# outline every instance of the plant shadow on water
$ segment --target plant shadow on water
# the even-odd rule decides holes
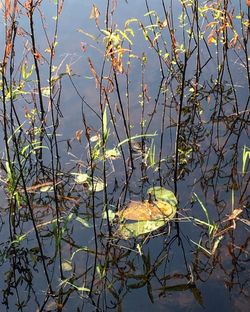
[[[250,177],[249,108],[250,73],[248,51],[249,47],[250,1],[200,1],[196,0],[168,1],[79,1],[6,1],[0,3],[2,12],[0,100],[1,140],[0,265],[1,311],[238,311],[248,311],[250,302],[249,255],[250,251],[249,190]],[[69,16],[73,26],[69,27]]]

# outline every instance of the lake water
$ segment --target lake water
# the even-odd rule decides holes
[[[4,99],[2,89],[1,102],[1,139],[0,264],[1,311],[239,311],[249,311],[250,298],[249,237],[249,182],[249,122],[249,33],[247,29],[248,11],[245,1],[190,1],[152,0],[84,1],[78,0],[44,1],[34,8],[34,27],[43,102],[45,109],[44,132],[41,136],[40,103],[35,68],[18,97]],[[111,211],[118,213],[132,201],[144,207],[148,197],[147,190],[153,186],[161,186],[173,192],[178,200],[178,210],[174,219],[153,231],[126,239],[119,234],[117,217],[111,222]],[[7,62],[6,86],[14,85],[13,90],[23,81],[22,64],[27,62],[27,73],[34,62],[28,16],[20,0],[17,17],[18,27],[13,56],[14,70],[10,71],[10,56]],[[55,82],[49,93],[49,43],[54,37],[57,3],[62,10],[58,18],[58,29],[52,75]],[[1,45],[5,47],[4,22],[1,22]],[[12,169],[12,177],[8,171],[8,150]],[[5,124],[9,140],[4,144]],[[110,38],[109,47],[105,46],[105,36]],[[1,60],[5,51],[1,48]]]

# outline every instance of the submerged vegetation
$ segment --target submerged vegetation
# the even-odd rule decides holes
[[[186,0],[97,1],[31,0],[26,1],[6,0],[0,2],[1,13],[0,100],[1,141],[0,180],[1,190],[0,219],[1,311],[113,311],[147,311],[148,305],[155,311],[161,306],[177,311],[201,306],[212,311],[210,286],[230,292],[232,302],[224,302],[227,311],[247,311],[250,296],[249,261],[249,215],[250,153],[249,132],[250,70],[249,66],[250,20],[250,2],[241,0],[210,1]],[[79,24],[73,29],[67,24],[79,19]]]

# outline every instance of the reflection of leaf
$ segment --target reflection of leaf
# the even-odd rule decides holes
[[[131,201],[126,208],[117,213],[121,220],[125,219],[127,220],[144,221],[161,220],[168,221],[168,220],[173,218],[176,212],[176,206],[171,206],[168,202],[160,201],[151,202],[147,201],[142,202],[138,201]]]
[[[176,284],[178,285],[165,286],[160,288],[159,290],[161,290],[163,292],[183,291],[185,291],[189,289],[193,289],[191,288],[196,287],[192,284]]]
[[[193,295],[196,301],[199,305],[203,306],[203,300],[202,295],[199,289],[194,285],[193,286],[191,289]]]
[[[147,282],[147,279],[144,279],[138,282],[139,283],[129,284],[128,287],[130,289],[136,289],[141,288],[145,286]]]
[[[188,284],[180,284],[168,286],[164,286],[159,289],[161,292],[160,296],[167,292],[180,292],[190,290],[192,293],[197,303],[201,305],[202,307],[203,303],[203,299],[200,291],[193,282]]]
[[[173,192],[164,188],[165,187],[156,186],[148,189],[147,193],[153,196],[158,200],[164,201],[169,203],[170,204],[174,206],[176,206],[178,202]]]
[[[151,282],[147,282],[147,289],[148,295],[152,303],[154,303],[153,292],[152,291],[152,287],[150,283]]]
[[[129,223],[121,223],[118,228],[116,234],[117,235],[125,239],[127,239],[151,232],[161,227],[165,224],[165,220],[157,220],[155,221],[141,221]]]

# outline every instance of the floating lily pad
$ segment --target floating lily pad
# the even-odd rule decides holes
[[[176,206],[173,206],[167,202],[166,202],[159,200],[157,201],[152,202],[146,201],[142,202],[138,201],[132,201],[128,204],[126,208],[118,212],[117,214],[121,220],[145,221],[164,220],[166,223],[168,220],[173,218],[176,212]]]
[[[122,238],[127,239],[132,237],[136,237],[156,230],[161,227],[169,221],[174,218],[177,208],[177,200],[173,192],[169,191],[162,187],[155,187],[149,189],[147,193],[151,195],[151,199],[143,202],[139,201],[132,201],[122,210],[117,213],[117,215],[119,218],[119,223],[118,228],[116,234]]]
[[[140,236],[141,235],[154,231],[163,226],[166,222],[163,220],[156,220],[154,221],[141,221],[129,223],[121,223],[118,228],[116,233],[114,234],[116,235],[123,238],[123,239],[127,239]]]
[[[176,206],[178,202],[173,192],[164,188],[165,187],[156,186],[148,189],[147,193],[154,197],[155,197],[156,200],[160,200],[168,203],[174,206]]]

